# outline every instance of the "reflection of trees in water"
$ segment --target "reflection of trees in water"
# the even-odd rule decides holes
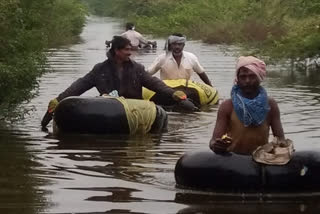
[[[1,144],[0,153],[0,166],[1,170],[0,181],[0,207],[1,213],[18,213],[31,214],[43,212],[49,205],[44,197],[45,193],[41,190],[41,186],[45,184],[46,181],[35,176],[40,173],[36,169],[40,165],[35,162],[32,154],[26,150],[24,142],[26,140],[20,139],[19,135],[23,137],[23,133],[16,134],[12,134],[7,130],[5,130],[0,127],[0,140]]]
[[[182,133],[181,137],[184,135],[188,135],[189,133],[195,129],[202,128],[214,122],[213,120],[208,120],[208,116],[213,117],[211,116],[215,116],[216,112],[212,112],[217,110],[217,106],[206,106],[202,108],[202,112],[186,113],[181,113],[173,112],[169,113],[168,131],[171,133],[172,132],[176,132],[176,134]]]
[[[267,90],[272,89],[278,90],[276,94],[281,97],[281,93],[284,92],[283,98],[287,99],[289,94],[289,98],[296,99],[300,99],[294,97],[297,95],[301,96],[308,100],[320,100],[320,86],[319,88],[320,80],[320,70],[310,70],[307,72],[303,69],[298,68],[292,72],[289,69],[280,68],[277,71],[269,72],[268,76],[268,80],[266,84]]]
[[[100,201],[119,202],[140,202],[145,200],[146,199],[135,197],[132,194],[132,193],[137,192],[141,192],[141,190],[129,188],[119,187],[108,187],[106,188],[102,188],[96,189],[98,188],[90,189],[92,190],[101,191],[109,193],[109,195],[103,196],[94,196],[87,199],[87,200],[92,201]]]
[[[270,77],[278,80],[276,81],[272,81],[270,84],[275,87],[280,87],[288,85],[295,85],[310,86],[310,88],[315,87],[313,86],[318,86],[320,82],[320,70],[312,69],[310,69],[306,70],[306,69],[302,67],[298,67],[294,70],[289,69],[291,68],[285,67],[278,67],[280,68],[275,68],[271,69],[274,71],[269,71],[268,74],[268,78]],[[281,83],[280,85],[278,84]]]
[[[63,150],[65,154],[65,158],[76,161],[78,162],[76,168],[88,172],[89,176],[91,172],[95,172],[109,176],[113,178],[121,179],[136,182],[144,182],[148,180],[154,180],[152,173],[155,173],[162,169],[154,165],[158,164],[157,159],[158,152],[156,148],[159,144],[159,139],[157,135],[134,136],[122,135],[124,136],[116,135],[105,136],[93,135],[66,135],[58,137],[60,141],[57,145],[57,148],[49,148],[53,149]],[[92,161],[92,164],[88,165],[81,165],[81,161]],[[81,150],[81,153],[70,152],[72,153],[65,152],[65,150]],[[97,165],[94,164],[96,160]]]
[[[294,195],[291,196],[291,198],[282,198],[282,200],[276,199],[278,198],[273,199],[268,196],[258,195],[249,197],[244,194],[240,194],[234,197],[230,195],[228,196],[224,196],[205,193],[201,194],[191,193],[177,193],[176,195],[175,202],[177,203],[189,205],[189,207],[183,209],[178,212],[179,214],[196,213],[208,214],[215,213],[231,214],[238,213],[242,213],[246,214],[251,213],[253,214],[260,213],[315,213],[320,207],[319,203],[320,199],[319,197],[312,197],[300,198]]]
[[[130,211],[132,210],[118,209],[112,209],[110,210],[102,213],[104,214],[108,213],[113,214],[130,214],[128,213],[133,214],[145,214],[147,213],[135,212]]]
[[[311,70],[311,69],[307,71],[303,69],[297,69],[296,71],[291,73],[290,76],[287,77],[286,80],[290,84],[298,84],[306,86],[318,86],[320,82],[320,71],[318,70]]]

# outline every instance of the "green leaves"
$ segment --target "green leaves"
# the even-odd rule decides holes
[[[16,103],[26,99],[30,95],[30,91],[37,85],[37,79],[44,71],[43,67],[46,61],[45,50],[52,45],[59,45],[70,41],[72,38],[80,33],[85,22],[86,11],[83,5],[77,0],[0,0],[0,94],[0,105]]]
[[[242,47],[246,52],[250,51],[260,55],[267,55],[276,60],[289,59],[303,59],[307,57],[316,57],[320,55],[320,51],[319,47],[320,41],[319,35],[320,31],[320,4],[319,0],[218,0],[117,0],[82,0],[87,2],[92,8],[96,8],[100,7],[100,14],[115,16],[125,18],[136,23],[138,30],[145,33],[149,33],[165,36],[173,32],[180,32],[186,34],[188,38],[201,39],[206,42],[213,43],[221,43],[236,44]]]

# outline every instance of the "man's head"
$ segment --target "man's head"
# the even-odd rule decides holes
[[[134,30],[135,27],[133,23],[128,22],[127,24],[126,22],[126,30]]]
[[[111,49],[109,50],[111,55],[115,60],[123,62],[124,61],[128,61],[130,56],[131,56],[131,45],[130,40],[121,36],[114,36],[111,42]]]
[[[167,46],[168,44],[168,51],[172,51],[172,54],[175,56],[181,56],[182,54],[183,49],[185,45],[186,39],[187,38],[183,35],[179,33],[174,33],[168,37]]]
[[[263,61],[252,56],[246,56],[248,57],[241,56],[243,57],[239,57],[236,68],[236,74],[235,83],[238,84],[244,96],[252,97],[258,93],[260,84],[265,78],[266,76],[266,65]]]

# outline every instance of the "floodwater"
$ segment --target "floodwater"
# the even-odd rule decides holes
[[[130,137],[126,136],[117,136],[71,135],[57,138],[51,134],[52,128],[47,132],[41,131],[40,122],[46,110],[48,101],[56,96],[76,79],[83,76],[97,63],[105,59],[105,51],[104,41],[122,32],[122,25],[117,19],[90,17],[78,44],[51,50],[49,61],[52,71],[42,76],[36,97],[29,102],[21,104],[20,108],[29,111],[23,118],[10,124],[0,123],[0,163],[1,169],[0,186],[0,213],[236,213],[312,213],[319,209],[317,200],[291,200],[281,201],[270,199],[251,200],[244,194],[237,200],[222,199],[218,194],[180,189],[175,186],[174,173],[175,164],[181,155],[188,151],[207,149],[216,117],[217,107],[213,107],[200,112],[189,114],[169,113],[168,132],[161,135],[154,135]],[[281,111],[281,116],[286,137],[294,141],[296,150],[320,150],[320,80],[315,74],[302,72],[291,72],[289,68],[284,66],[270,67],[268,79],[264,84],[269,94],[277,100]],[[219,91],[221,98],[228,98],[234,77],[235,57],[236,48],[203,44],[197,41],[188,41],[185,49],[195,53],[205,68],[209,77]],[[137,53],[133,58],[147,67],[157,55],[163,51],[164,39],[159,37],[157,50]],[[91,96],[98,96],[97,90],[93,89],[85,94]]]

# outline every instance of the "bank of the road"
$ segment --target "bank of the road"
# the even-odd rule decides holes
[[[153,1],[139,0],[132,1],[124,0],[81,0],[87,3],[92,13],[104,16],[114,16],[123,18],[129,21],[135,22],[137,30],[147,34],[153,34],[159,36],[166,36],[171,33],[178,32],[183,33],[193,39],[200,39],[207,43],[226,44],[234,44],[242,48],[245,53],[263,56],[267,56],[268,60],[276,62],[290,59],[294,61],[302,61],[307,58],[317,58],[320,54],[320,29],[319,24],[320,8],[318,0],[274,0],[270,1],[256,0],[196,0],[177,0],[173,1],[169,0],[151,0]]]
[[[54,47],[74,41],[81,32],[85,22],[87,11],[83,4],[76,0],[47,0],[35,1],[26,0],[14,1],[0,0],[0,61],[0,118],[6,117],[12,110],[12,108],[22,101],[32,97],[31,90],[37,86],[37,77],[41,76],[45,71],[46,59],[46,50],[51,47]]]

